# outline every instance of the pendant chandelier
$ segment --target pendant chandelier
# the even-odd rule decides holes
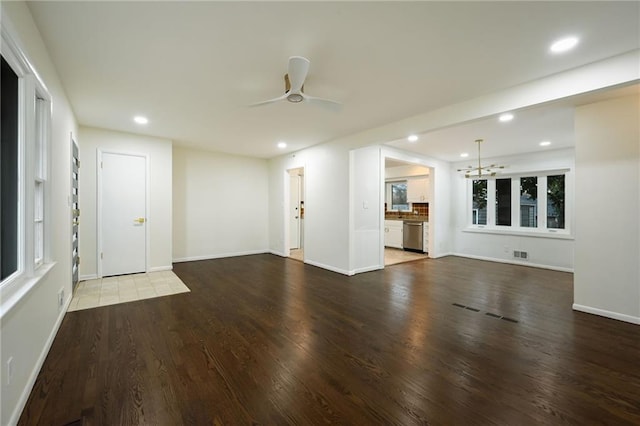
[[[465,178],[471,178],[478,179],[484,177],[492,177],[497,174],[496,169],[504,169],[505,166],[501,166],[494,164],[487,166],[482,166],[481,161],[481,144],[483,141],[483,139],[476,139],[474,143],[477,143],[478,149],[478,163],[477,167],[469,166],[465,168],[456,170],[459,172],[464,172]]]

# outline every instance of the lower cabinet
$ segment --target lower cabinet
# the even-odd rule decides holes
[[[423,226],[423,249],[424,253],[428,253],[429,233],[429,223],[424,221]]]
[[[403,221],[385,220],[384,237],[384,242],[386,247],[389,247],[403,249]]]

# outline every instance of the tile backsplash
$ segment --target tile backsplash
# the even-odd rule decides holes
[[[413,219],[417,217],[422,220],[428,221],[429,211],[429,203],[412,203],[411,207],[411,211],[402,212],[394,211],[387,211],[387,205],[385,202],[385,217],[394,218],[409,218]]]

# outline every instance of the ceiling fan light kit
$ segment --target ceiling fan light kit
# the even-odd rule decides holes
[[[311,96],[304,94],[304,83],[309,70],[310,60],[301,56],[293,56],[289,58],[288,71],[284,76],[285,86],[285,91],[284,95],[271,99],[250,105],[251,106],[260,106],[285,100],[292,103],[311,102],[321,104],[335,108],[341,106],[341,102]]]
[[[481,166],[481,145],[484,139],[477,139],[474,141],[478,147],[478,163],[477,167],[469,166],[465,168],[456,170],[459,172],[464,172],[465,178],[469,178],[480,179],[484,177],[492,177],[496,176],[497,172],[495,169],[504,169],[506,166],[492,164],[488,166]]]

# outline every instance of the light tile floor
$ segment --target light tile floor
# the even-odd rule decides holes
[[[385,247],[385,266],[417,260],[425,259],[429,258],[427,254],[418,253],[414,252],[406,251],[399,249]]]
[[[189,288],[171,271],[156,272],[109,277],[98,279],[83,281],[79,283],[69,307],[68,312],[140,300],[181,293],[190,292]]]
[[[290,258],[301,261],[304,261],[304,254],[303,249],[291,249],[290,252]]]

